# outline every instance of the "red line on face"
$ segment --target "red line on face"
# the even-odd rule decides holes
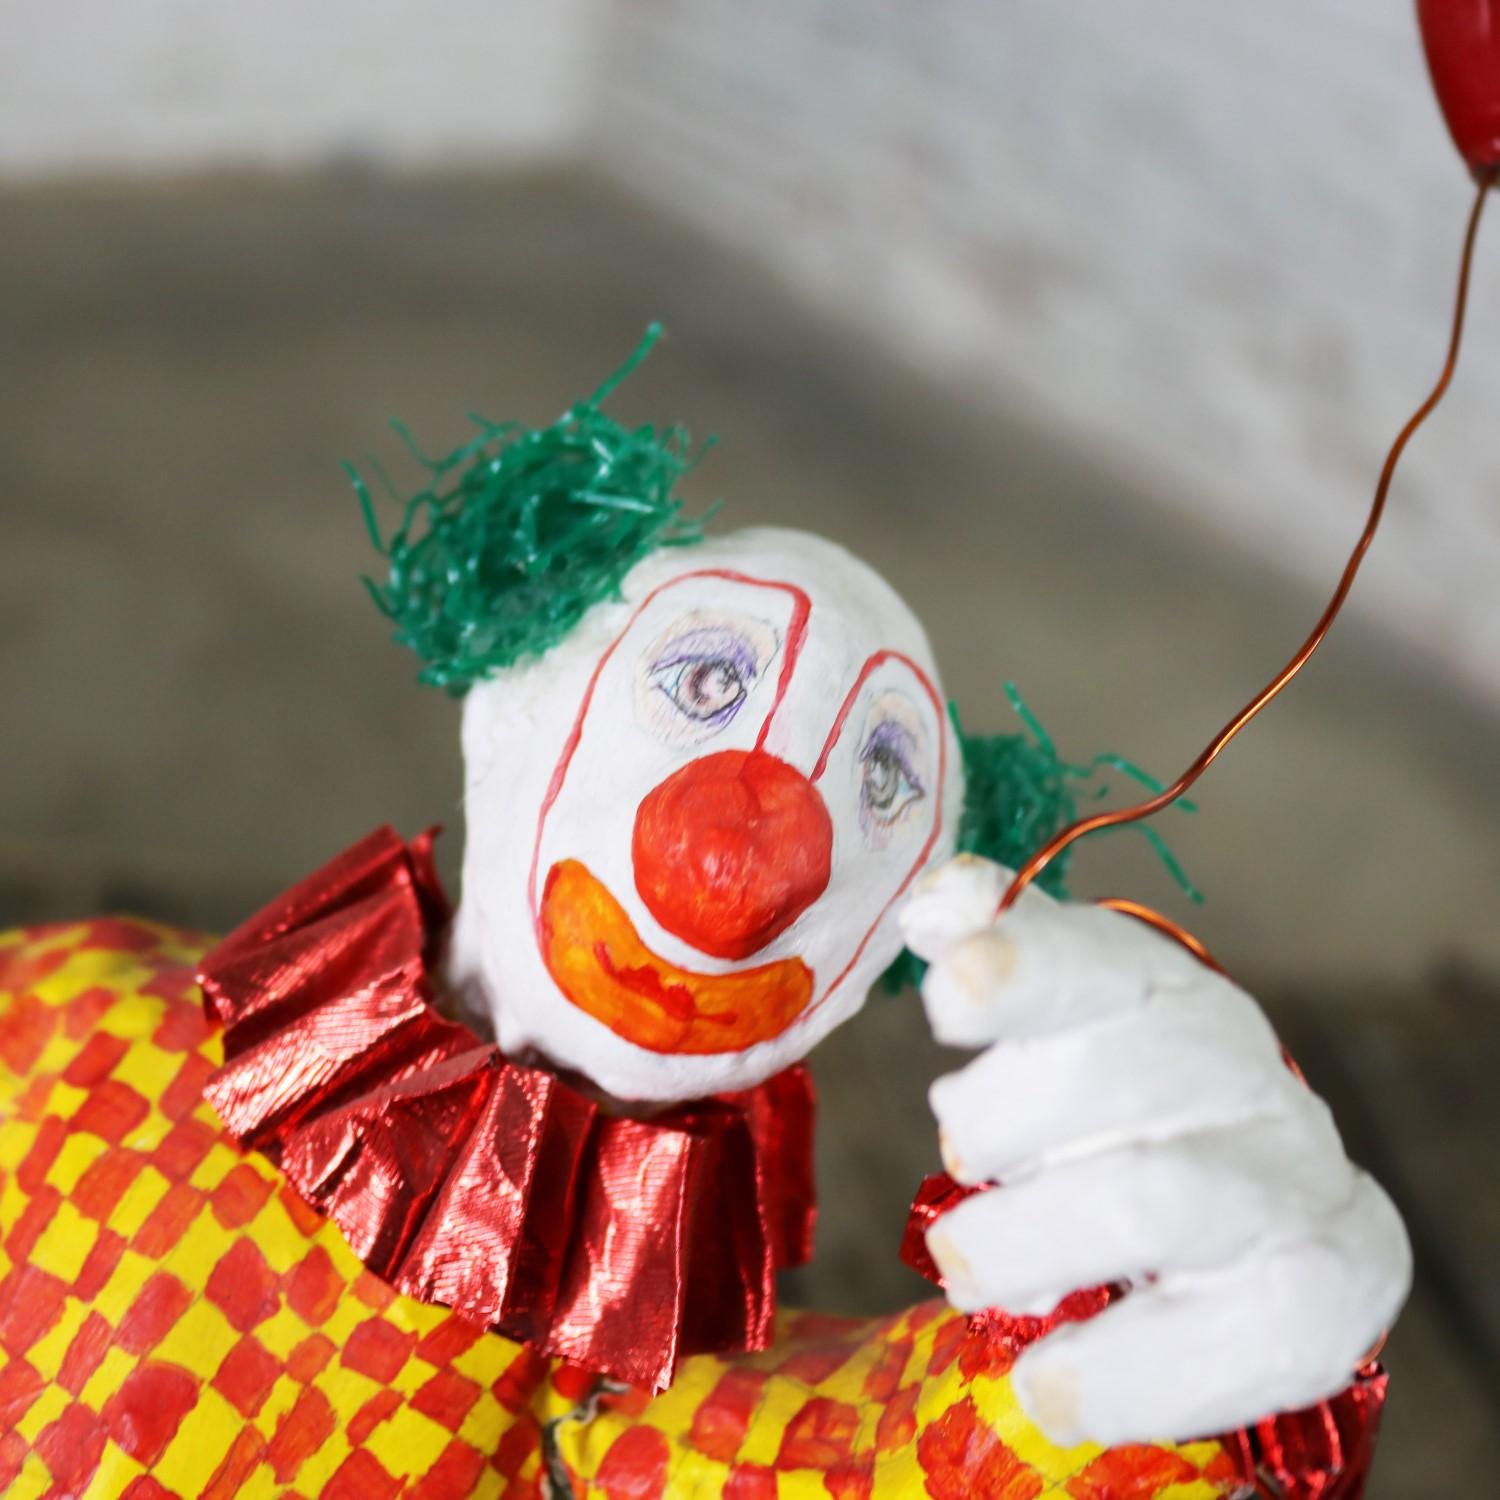
[[[788,691],[795,668],[806,637],[811,606],[808,596],[801,590],[786,584],[773,585],[786,589],[793,595],[793,613],[789,624],[782,668],[775,695],[754,746],[757,751],[763,750],[771,724]]]
[[[538,814],[533,852],[527,883],[527,898],[538,943],[542,944],[541,921],[536,895],[540,850],[545,821],[556,801],[581,738],[584,722],[603,670],[645,609],[665,590],[692,578],[711,577],[758,587],[778,589],[792,595],[793,607],[777,691],[756,743],[757,750],[762,747],[772,716],[777,711],[789,688],[792,672],[805,639],[811,606],[807,593],[794,585],[780,581],[760,579],[729,569],[704,569],[681,574],[658,585],[638,605],[619,634],[604,651],[589,678],[581,703],[542,801]]]
[[[942,828],[942,799],[946,782],[947,742],[942,703],[934,684],[922,668],[902,652],[882,649],[871,655],[865,662],[841,705],[810,777],[815,783],[824,775],[833,749],[840,738],[861,691],[872,674],[885,662],[894,660],[909,668],[928,697],[936,714],[939,754],[933,827],[919,854],[904,878],[867,931],[849,961],[833,980],[824,994],[809,1007],[803,1018],[811,1015],[827,1001],[858,962],[874,934],[896,902],[903,896],[930,855]]]
[[[875,652],[866,660],[841,705],[810,776],[814,783],[825,773],[832,750],[839,739],[861,691],[874,672],[887,661],[895,660],[908,668],[917,679],[927,695],[937,716],[940,739],[940,764],[946,753],[946,742],[942,739],[943,713],[941,702],[935,687],[923,669],[907,655],[895,650],[886,649]]]

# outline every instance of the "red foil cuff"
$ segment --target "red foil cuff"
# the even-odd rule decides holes
[[[1358,1371],[1352,1384],[1336,1396],[1305,1410],[1271,1416],[1256,1424],[1218,1438],[1237,1465],[1240,1478],[1258,1495],[1274,1496],[1281,1500],[1360,1500],[1368,1477],[1389,1379],[1381,1365],[1372,1362]],[[1070,1293],[1046,1316],[1013,1315],[1001,1309],[987,1309],[969,1317],[969,1337],[982,1341],[995,1368],[1008,1369],[1020,1352],[1064,1323],[1088,1320],[1129,1292],[1124,1286],[1091,1287]],[[899,1255],[907,1265],[941,1288],[945,1283],[926,1246],[926,1232],[937,1219],[977,1192],[989,1190],[991,1185],[961,1185],[944,1172],[927,1177],[920,1185],[905,1227]]]
[[[224,1025],[225,1062],[204,1090],[232,1134],[274,1158],[305,1200],[335,1221],[365,1265],[407,1295],[444,1305],[545,1352],[640,1386],[664,1389],[685,1354],[764,1349],[775,1310],[774,1271],[809,1257],[814,1214],[811,1169],[812,1092],[805,1069],[793,1068],[755,1089],[674,1108],[649,1120],[611,1116],[555,1075],[521,1066],[433,1008],[430,968],[451,913],[431,860],[432,833],[407,843],[383,827],[267,906],[207,954],[198,973],[207,1011]]]

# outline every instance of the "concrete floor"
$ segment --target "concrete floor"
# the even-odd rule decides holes
[[[679,419],[722,440],[689,486],[699,501],[723,500],[726,523],[797,523],[841,539],[885,572],[928,622],[948,688],[975,727],[1012,729],[999,684],[1012,677],[1071,759],[1110,748],[1172,773],[1299,641],[1319,605],[1205,536],[1175,534],[1107,468],[1005,415],[913,379],[846,328],[589,179],[390,179],[350,177],[10,190],[0,194],[0,693],[7,704],[0,785],[0,920],[23,921],[117,907],[218,929],[382,819],[408,830],[445,817],[458,837],[456,705],[417,686],[355,581],[369,559],[338,459],[398,449],[380,421],[399,412],[432,449],[458,439],[466,409],[538,422],[596,384],[658,316],[672,336],[615,403],[624,417]],[[1200,813],[1164,825],[1209,902],[1191,924],[1269,1007],[1364,1159],[1400,1197],[1418,1245],[1422,1282],[1390,1346],[1395,1383],[1374,1500],[1489,1493],[1500,1470],[1500,1201],[1490,1160],[1500,1127],[1500,928],[1490,911],[1500,880],[1500,732],[1355,616],[1287,698],[1222,760],[1199,790]],[[884,1307],[921,1291],[892,1260],[910,1188],[936,1158],[924,1087],[945,1064],[910,999],[877,998],[814,1059],[824,1095],[822,1251],[794,1295],[844,1309]],[[1125,893],[1188,914],[1141,840],[1122,836],[1081,853],[1074,889]],[[1385,433],[1371,431],[1372,479]]]

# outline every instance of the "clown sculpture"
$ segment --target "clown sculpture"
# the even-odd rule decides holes
[[[0,946],[0,991],[44,1029],[37,1049],[10,1047],[0,1337],[12,1360],[0,1470],[18,1493],[184,1493],[1174,1496],[1358,1493],[1385,1382],[1366,1356],[1399,1311],[1411,1270],[1403,1226],[1381,1189],[1347,1161],[1326,1108],[1290,1068],[1258,1007],[1228,980],[1132,918],[1031,889],[997,920],[1009,870],[1063,818],[1036,777],[995,773],[1016,742],[970,740],[954,727],[922,627],[885,582],[839,547],[802,532],[755,529],[704,540],[671,493],[686,460],[678,434],[620,428],[601,408],[615,381],[547,429],[493,428],[441,464],[382,549],[390,569],[373,593],[432,681],[466,693],[463,899],[451,917],[423,839],[375,833],[210,950],[143,923],[35,930]],[[808,1051],[855,1011],[904,949],[928,965],[921,993],[937,1038],[977,1053],[931,1092],[947,1176],[923,1187],[905,1251],[948,1297],[878,1321],[774,1313],[774,1272],[810,1251]]]

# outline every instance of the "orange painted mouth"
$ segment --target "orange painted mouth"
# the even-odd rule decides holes
[[[552,866],[545,883],[540,914],[543,957],[553,978],[570,1001],[634,1045],[659,1053],[712,1054],[738,1051],[780,1035],[808,1005],[813,991],[813,972],[799,959],[788,959],[726,974],[700,974],[668,963],[644,944],[620,904],[580,861],[562,860]]]

